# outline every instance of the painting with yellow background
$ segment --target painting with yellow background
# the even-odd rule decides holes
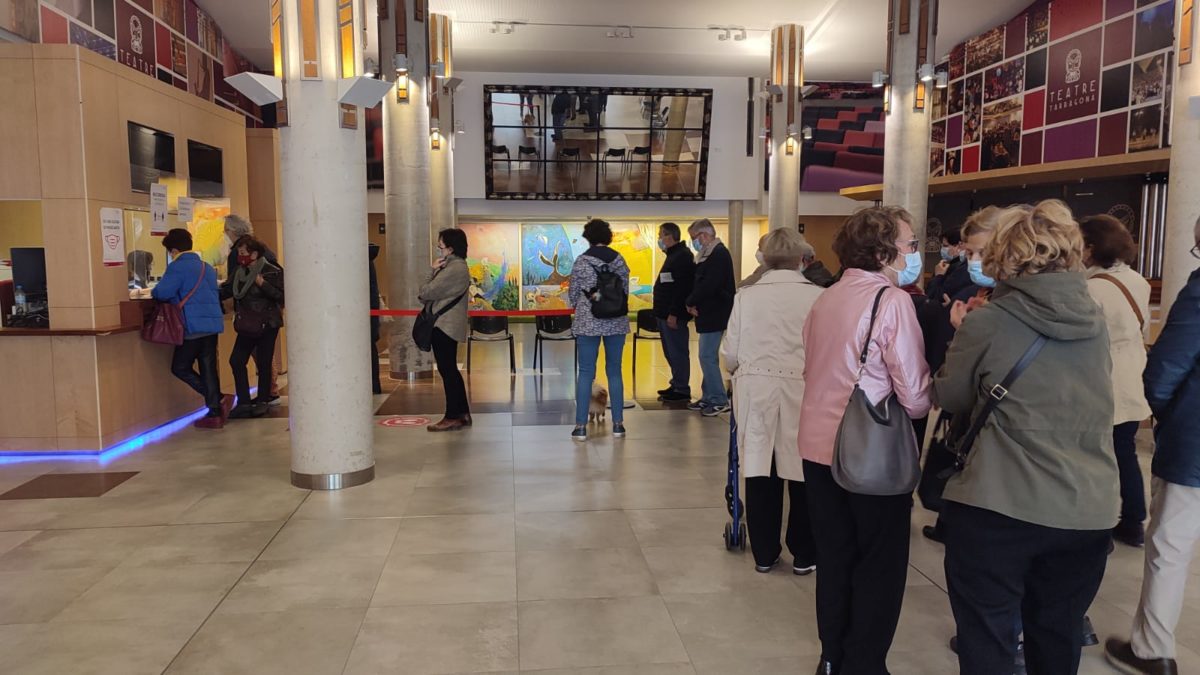
[[[204,261],[221,270],[228,256],[230,243],[226,241],[224,234],[224,218],[231,213],[230,203],[228,199],[216,199],[212,200],[196,200],[194,208],[193,219],[187,226],[193,237],[193,250],[197,252]]]

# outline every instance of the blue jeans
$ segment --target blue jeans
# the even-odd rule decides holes
[[[689,329],[687,323],[679,319],[676,330],[669,328],[666,319],[659,319],[658,322],[663,350],[671,371],[670,387],[673,391],[690,395],[690,360]]]
[[[622,365],[623,351],[626,340],[626,334],[606,336],[577,336],[579,355],[576,400],[576,425],[581,426],[587,423],[593,383],[595,378],[600,345],[603,341],[605,353],[609,398],[614,424],[623,422],[624,399],[623,394]]]
[[[719,352],[723,335],[723,331],[699,334],[699,359],[703,377],[701,401],[711,406],[725,406],[729,403],[719,359]]]

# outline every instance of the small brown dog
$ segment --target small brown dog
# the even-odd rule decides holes
[[[600,423],[605,421],[609,399],[609,393],[606,389],[597,385],[593,389],[589,405],[589,422],[593,422]]]

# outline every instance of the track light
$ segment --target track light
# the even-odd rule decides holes
[[[939,89],[946,89],[948,85],[948,73],[945,71],[939,71],[936,75],[935,87]]]
[[[489,30],[490,33],[495,34],[502,34],[506,35],[511,34],[515,31],[516,22],[511,22],[493,21],[492,26]]]
[[[614,26],[607,31],[606,36],[610,38],[632,39],[634,37],[632,29],[632,26],[626,25],[621,26]]]
[[[888,79],[888,75],[884,72],[880,70],[875,70],[872,75],[872,86],[875,88],[880,88],[884,86]]]
[[[727,29],[723,29],[723,32],[718,35],[718,41],[728,41],[731,37],[731,30]]]
[[[747,31],[743,28],[739,30],[738,34],[734,36],[734,41],[745,41],[747,38]]]
[[[934,65],[927,63],[921,65],[918,71],[918,76],[920,81],[928,83],[935,78]]]

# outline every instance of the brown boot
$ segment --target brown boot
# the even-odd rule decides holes
[[[462,419],[458,419],[445,418],[433,425],[428,426],[427,430],[431,432],[444,432],[460,430],[466,426]]]
[[[460,420],[463,424],[464,427],[470,427],[474,424],[471,416],[468,412],[468,414],[461,416]]]

